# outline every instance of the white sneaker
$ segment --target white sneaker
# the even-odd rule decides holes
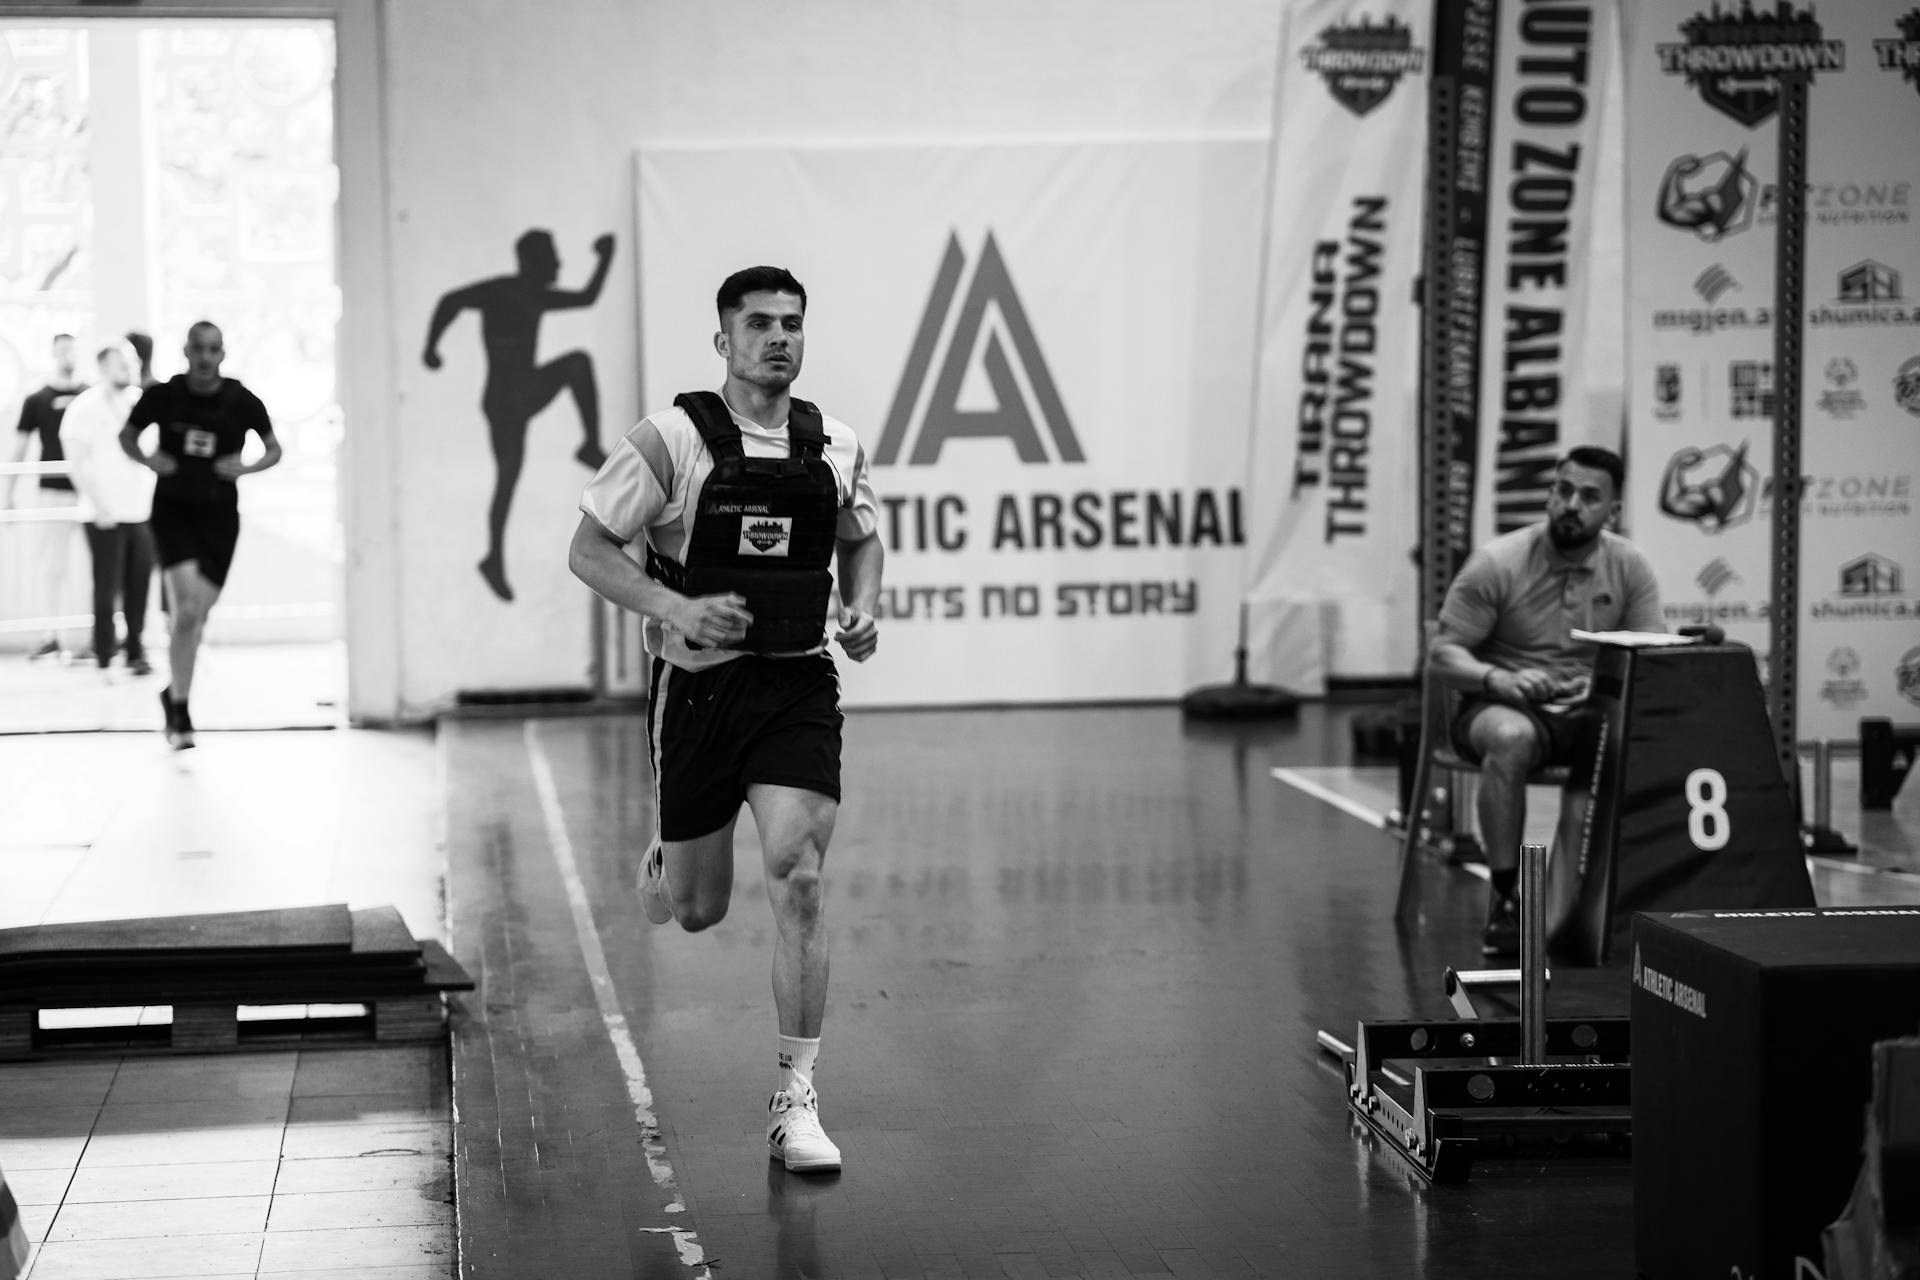
[[[792,1088],[775,1092],[770,1102],[768,1145],[771,1158],[782,1160],[787,1170],[797,1172],[829,1172],[841,1169],[841,1151],[824,1133],[818,1117],[817,1094],[808,1081],[796,1076]]]
[[[656,840],[650,847],[643,860],[639,878],[639,893],[645,915],[654,924],[665,924],[674,918],[671,902],[664,874],[664,855],[662,845]]]

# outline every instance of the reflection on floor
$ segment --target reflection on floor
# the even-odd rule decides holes
[[[346,660],[343,642],[205,646],[196,665],[192,712],[197,730],[218,730],[343,727],[346,721]],[[169,681],[164,633],[148,651],[153,673],[136,678],[118,657],[104,672],[89,656],[32,660],[19,653],[0,654],[0,735],[60,732],[139,731],[159,733],[161,717],[157,694]]]
[[[31,1280],[137,1280],[181,1276],[344,1276],[444,1280],[451,1272],[453,1206],[447,1160],[449,1144],[447,1066],[442,1046],[308,1049],[208,1058],[140,1059],[10,1065],[0,1072],[0,1161],[38,1250]]]
[[[1850,855],[1810,855],[1807,861],[1818,904],[1831,907],[1920,902],[1920,787],[1906,787],[1889,810],[1865,811],[1860,808],[1859,758],[1852,756],[1834,760],[1831,779],[1831,819],[1835,828],[1857,852]],[[1278,781],[1313,796],[1370,825],[1383,829],[1399,808],[1399,774],[1396,767],[1329,765],[1281,767],[1271,771]],[[1556,787],[1529,787],[1524,841],[1553,845],[1560,796]],[[1813,795],[1813,767],[1810,760],[1802,760],[1802,794]]]

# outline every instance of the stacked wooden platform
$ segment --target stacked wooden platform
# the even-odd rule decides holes
[[[445,992],[471,990],[474,983],[438,942],[416,940],[394,907],[362,909],[332,906],[88,922],[0,930],[0,1061],[76,1052],[131,1051],[205,1052],[323,1038],[393,1041],[429,1039],[445,1033]],[[142,1018],[137,1025],[42,1026],[45,1010],[171,1008],[171,1019]],[[302,1016],[249,1016],[249,1011],[286,1009],[301,1006]],[[319,1017],[306,1011],[310,1005],[329,1010]]]

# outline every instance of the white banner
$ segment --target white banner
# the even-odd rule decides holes
[[[1420,539],[1416,504],[1418,339],[1413,283],[1419,271],[1431,4],[1415,0],[1369,3],[1317,0],[1289,8],[1281,31],[1251,463],[1254,554],[1248,597],[1251,677],[1318,695],[1327,677],[1405,677],[1414,664],[1418,622],[1412,552]]]
[[[1901,6],[1884,0],[1759,16],[1670,0],[1648,0],[1629,9],[1627,48],[1630,283],[1630,515],[1634,537],[1653,559],[1671,625],[1711,621],[1764,654],[1772,579],[1770,557],[1777,85],[1766,66],[1811,67],[1802,407],[1803,500],[1798,736],[1853,739],[1863,714],[1909,718],[1920,699],[1920,659],[1910,567],[1920,567],[1920,524],[1914,513],[1915,434],[1920,402],[1920,318],[1904,284],[1920,267],[1912,209],[1920,155],[1912,143],[1920,118],[1913,66],[1918,32],[1902,25]]]
[[[1484,295],[1479,448],[1473,530],[1474,544],[1542,520],[1557,459],[1575,445],[1593,444],[1617,450],[1622,442],[1621,282],[1618,237],[1620,134],[1602,130],[1616,86],[1617,14],[1611,5],[1504,2],[1499,6]]]
[[[645,405],[658,410],[681,390],[718,387],[724,371],[712,348],[715,289],[730,271],[761,262],[789,267],[809,290],[807,353],[796,392],[856,429],[872,464],[887,551],[881,649],[869,664],[840,663],[848,706],[1169,699],[1230,674],[1249,515],[1245,463],[1263,146],[1257,138],[1063,144],[642,151],[637,158]]]

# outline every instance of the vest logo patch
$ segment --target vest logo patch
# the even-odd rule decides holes
[[[754,556],[787,556],[790,550],[792,523],[791,517],[769,517],[742,522],[738,554]]]

